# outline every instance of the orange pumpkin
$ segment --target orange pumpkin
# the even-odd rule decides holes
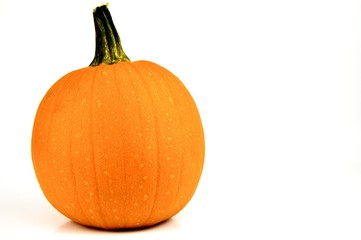
[[[150,226],[170,218],[183,209],[193,196],[199,181],[203,166],[205,149],[203,129],[196,105],[190,94],[178,78],[163,67],[148,61],[130,61],[123,51],[109,12],[107,6],[100,6],[93,11],[96,33],[96,54],[91,66],[68,73],[54,84],[48,91],[41,102],[34,121],[32,140],[32,156],[34,169],[40,186],[48,201],[60,212],[77,223],[104,229],[131,228]]]

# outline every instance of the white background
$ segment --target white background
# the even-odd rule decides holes
[[[92,9],[105,1],[9,1],[0,0],[0,212],[0,239],[18,239],[30,236],[65,239],[136,239],[208,239],[212,237],[228,239],[361,239],[361,0],[305,0],[301,1],[279,0],[189,0],[175,1],[157,0],[109,1],[109,7],[128,56],[133,60],[151,60],[169,69],[183,81],[195,99],[202,117],[206,138],[206,160],[203,174],[196,194],[187,207],[168,222],[145,230],[122,232],[97,231],[76,225],[57,212],[45,199],[37,183],[32,166],[30,144],[33,121],[37,107],[48,88],[58,79],[70,71],[87,66],[92,60],[95,48]]]

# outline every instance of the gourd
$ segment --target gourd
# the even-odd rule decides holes
[[[205,150],[204,133],[198,109],[190,93],[179,79],[168,70],[150,61],[130,61],[124,51],[106,4],[94,9],[93,13],[96,33],[96,50],[94,59],[90,66],[68,73],[52,85],[43,98],[37,110],[34,122],[31,147],[33,165],[37,179],[44,195],[54,208],[70,219],[80,224],[93,227],[107,229],[135,228],[155,225],[172,217],[184,208],[195,193],[203,169]]]

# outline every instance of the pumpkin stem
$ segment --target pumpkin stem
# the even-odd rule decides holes
[[[118,62],[131,61],[124,52],[122,48],[120,39],[116,29],[112,20],[112,18],[107,5],[103,5],[94,9],[93,13],[95,29],[96,39],[96,44],[95,57],[89,66],[97,66],[101,64],[113,64]]]

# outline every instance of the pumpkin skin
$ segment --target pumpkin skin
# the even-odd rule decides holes
[[[54,84],[45,95],[38,108],[34,122],[32,140],[32,157],[35,173],[42,191],[49,202],[61,213],[72,220],[83,225],[106,229],[136,228],[154,225],[172,217],[185,207],[194,194],[201,176],[204,162],[205,146],[203,128],[197,107],[191,95],[179,79],[168,70],[154,63],[147,61],[130,62],[124,53],[116,54],[116,63],[107,55],[113,48],[97,50],[94,65],[68,73]],[[113,28],[110,15],[106,12],[105,23]],[[100,11],[108,11],[104,6]],[[103,44],[97,43],[97,48]]]
[[[205,148],[203,130],[199,114],[194,101],[185,87],[177,77],[163,67],[149,61],[135,61],[89,67],[69,73],[54,84],[46,94],[39,106],[34,123],[32,143],[32,153],[33,163],[37,178],[46,198],[56,209],[72,220],[81,224],[106,229],[139,227],[153,225],[169,218],[176,214],[189,202],[195,191],[202,172]]]

